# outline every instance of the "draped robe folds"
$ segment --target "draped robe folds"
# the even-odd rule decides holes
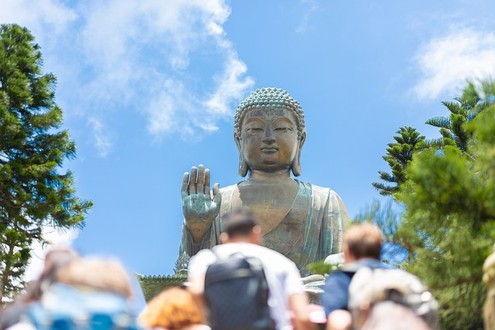
[[[297,194],[287,215],[275,228],[264,235],[262,245],[279,252],[294,261],[303,275],[307,275],[306,266],[311,263],[325,259],[328,255],[341,252],[342,239],[344,224],[348,219],[347,212],[341,198],[332,190],[296,180],[298,184]],[[180,248],[180,255],[185,255],[191,256],[195,254],[201,249],[210,248],[220,243],[220,235],[222,226],[221,221],[222,216],[236,207],[242,206],[242,202],[233,196],[238,192],[236,184],[221,189],[222,199],[220,212],[200,244],[195,244],[184,222],[183,227],[182,240]]]

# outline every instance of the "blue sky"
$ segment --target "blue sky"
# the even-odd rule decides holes
[[[178,250],[182,217],[180,190],[182,175],[194,165],[203,164],[211,170],[212,180],[226,186],[239,181],[237,173],[237,153],[233,140],[233,113],[239,101],[257,87],[282,87],[300,102],[305,112],[307,137],[303,151],[301,180],[332,188],[340,194],[352,217],[380,196],[370,184],[378,179],[378,170],[389,170],[381,157],[399,126],[413,126],[429,137],[436,136],[436,129],[423,125],[426,119],[446,113],[440,102],[458,95],[466,80],[495,76],[495,2],[487,0],[392,1],[240,0],[227,1],[215,0],[90,0],[86,1],[34,0],[0,0],[0,23],[17,23],[31,29],[44,54],[44,70],[58,76],[57,101],[64,111],[64,124],[77,144],[77,159],[64,163],[74,173],[78,196],[93,200],[95,205],[87,216],[85,229],[78,233],[60,234],[47,230],[47,236],[55,242],[67,240],[82,254],[115,256],[123,262],[130,274],[171,275]],[[39,260],[44,254],[37,250],[33,260]],[[139,291],[136,305],[143,305]]]

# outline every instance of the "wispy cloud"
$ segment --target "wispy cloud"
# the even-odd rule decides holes
[[[217,121],[231,114],[231,103],[240,98],[253,83],[250,77],[245,76],[247,69],[226,37],[223,26],[230,13],[230,9],[221,1],[174,1],[160,2],[149,0],[95,2],[84,15],[86,23],[82,31],[82,37],[86,56],[98,73],[88,86],[87,94],[93,95],[98,99],[109,99],[114,102],[135,105],[147,116],[147,127],[150,134],[157,137],[180,130],[182,137],[198,136],[216,130]],[[209,63],[211,70],[203,72],[194,70],[194,75],[188,69],[202,61],[203,49],[208,49],[208,54],[214,54]]]
[[[101,121],[101,120],[95,117],[90,117],[88,120],[88,124],[91,129],[95,147],[97,149],[98,153],[101,157],[106,157],[112,148],[113,144],[112,140],[106,130],[106,128]]]
[[[254,85],[253,79],[247,75],[247,68],[228,39],[223,27],[230,14],[230,8],[221,0],[192,0],[188,1],[176,0],[161,1],[149,0],[90,0],[68,9],[53,0],[42,0],[44,10],[37,12],[27,5],[27,0],[22,0],[23,7],[14,0],[7,0],[7,14],[3,7],[0,22],[11,16],[20,18],[13,20],[29,27],[44,19],[63,31],[62,42],[43,52],[48,63],[55,62],[61,72],[58,85],[74,86],[64,95],[57,94],[58,99],[69,99],[74,112],[81,116],[89,117],[96,147],[101,155],[106,155],[114,143],[104,137],[103,132],[115,136],[110,125],[112,116],[118,116],[118,111],[137,111],[146,118],[148,132],[155,138],[180,130],[182,137],[199,136],[217,130],[218,121],[232,116],[233,105]],[[36,33],[49,36],[53,28],[45,24]],[[51,6],[56,9],[49,20],[40,16]],[[70,19],[56,23],[65,9]],[[22,16],[31,15],[30,19],[21,20]],[[66,106],[64,111],[72,111]]]
[[[52,34],[59,34],[66,30],[68,24],[74,21],[78,17],[75,11],[65,6],[57,0],[39,0],[35,1],[25,0],[2,0],[0,14],[0,23],[14,23],[29,27],[34,33],[41,33],[45,29],[50,29]]]
[[[311,20],[313,15],[318,9],[318,5],[315,0],[300,0],[300,4],[299,4],[302,8],[302,14],[301,19],[298,26],[297,25],[296,32],[298,34],[304,34],[310,27]]]
[[[475,29],[463,28],[458,29],[443,37],[433,39],[420,49],[416,56],[415,61],[421,72],[421,79],[414,87],[412,91],[415,96],[421,100],[433,99],[446,94],[453,95],[465,86],[467,80],[472,80],[481,79],[489,77],[495,77],[495,33],[491,32],[476,31]]]
[[[223,71],[218,75],[214,77],[215,85],[216,87],[211,96],[210,95],[204,103],[207,110],[207,112],[213,115],[227,115],[231,112],[229,105],[231,102],[242,97],[244,92],[254,84],[253,78],[247,77],[243,78],[247,71],[247,67],[241,60],[237,58],[237,54],[233,50],[229,42],[222,42],[223,47],[227,55],[227,57]]]

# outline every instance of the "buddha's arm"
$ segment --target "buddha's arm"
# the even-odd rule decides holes
[[[194,255],[202,249],[209,248],[211,247],[211,232],[212,228],[210,228],[208,232],[206,232],[201,242],[197,243],[194,241],[185,222],[184,222],[182,230],[182,238],[180,247],[179,256],[183,255],[192,256]]]

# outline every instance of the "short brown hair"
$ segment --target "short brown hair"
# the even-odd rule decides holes
[[[260,225],[254,214],[246,207],[237,208],[226,214],[222,217],[223,227],[222,232],[225,232],[230,238],[240,236],[245,236],[250,234],[255,226]]]
[[[353,225],[344,233],[343,244],[347,246],[349,252],[355,259],[370,258],[380,259],[381,250],[383,242],[383,238],[381,230],[377,227],[369,223],[363,223],[359,224]]]
[[[195,301],[193,295],[185,289],[177,287],[172,287],[163,291],[149,302],[143,312],[139,317],[140,322],[144,325],[150,328],[154,328],[158,327],[168,329],[181,329],[187,326],[197,324],[201,324],[203,320],[203,314],[201,309]]]

